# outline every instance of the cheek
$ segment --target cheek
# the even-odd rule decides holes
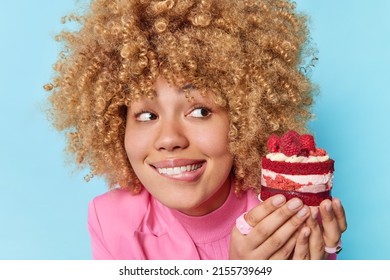
[[[148,145],[148,137],[141,137],[141,135],[138,135],[136,130],[134,130],[130,128],[126,128],[126,131],[124,139],[124,143],[126,152],[130,162],[133,166],[135,160],[138,160],[143,158],[143,154],[146,149]]]
[[[193,139],[196,139],[199,147],[203,150],[203,152],[211,157],[226,157],[230,156],[229,147],[228,149],[229,144],[228,137],[228,128],[223,125],[212,127],[205,129],[200,130],[195,134]]]

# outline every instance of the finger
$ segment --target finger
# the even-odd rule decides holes
[[[289,240],[278,250],[270,257],[268,258],[271,260],[284,260],[291,259],[292,254],[293,256],[295,246],[296,244],[299,233],[299,231],[296,231],[293,236],[291,236]]]
[[[310,213],[308,206],[303,206],[302,201],[296,198],[293,198],[282,207],[276,210],[275,212],[268,216],[251,231],[252,236],[254,236],[254,242],[259,242],[258,250],[260,254],[265,254],[265,256],[271,256],[284,245],[305,221]]]
[[[286,198],[282,195],[276,195],[271,197],[264,201],[254,208],[249,211],[248,212],[245,216],[245,219],[248,224],[253,227],[255,226],[262,220],[271,213],[275,211],[278,208],[285,204],[286,200]]]
[[[336,247],[340,239],[341,235],[341,231],[339,227],[338,222],[334,213],[331,201],[327,199],[327,200],[322,201],[319,208],[322,220],[323,232],[323,236],[325,244],[325,246],[332,247]]]
[[[318,222],[318,216],[319,212],[318,207],[310,207],[311,214],[310,216],[306,221],[306,225],[310,228],[311,232],[309,240],[310,259],[319,260],[324,258],[324,251],[325,245],[323,237],[321,228]]]
[[[333,198],[332,201],[332,205],[334,213],[335,216],[339,226],[339,228],[341,231],[342,232],[346,231],[347,227],[347,223],[346,218],[344,207],[342,206],[341,201],[337,198]]]
[[[297,239],[295,248],[293,256],[293,260],[306,260],[310,259],[310,253],[309,239],[311,232],[310,228],[306,226],[304,226],[299,232],[298,238]]]
[[[229,254],[229,258],[234,259],[254,259],[256,258],[251,255],[252,250],[254,249],[249,247],[247,242],[246,241],[246,236],[240,233],[236,226],[234,227],[231,233],[230,241]]]
[[[252,209],[243,217],[246,222],[251,226],[255,225],[271,213],[275,211],[279,207],[286,203],[286,198],[282,195],[276,195],[271,197]],[[235,227],[234,227],[231,234],[231,247],[234,248],[232,254],[235,256],[242,256],[247,255],[242,252],[248,252],[252,251],[257,248],[260,243],[256,242],[248,242],[248,235],[244,235]]]

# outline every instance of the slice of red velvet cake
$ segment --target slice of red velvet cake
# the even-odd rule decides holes
[[[294,197],[300,198],[306,205],[313,206],[317,206],[325,199],[331,199],[331,192],[333,179],[334,165],[334,160],[330,159],[326,151],[316,147],[314,137],[309,134],[300,135],[296,132],[291,130],[280,137],[274,134],[269,137],[267,145],[270,152],[262,158],[261,190],[260,199],[264,200],[278,193],[285,195],[288,200]]]

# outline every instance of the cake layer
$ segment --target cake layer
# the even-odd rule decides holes
[[[330,159],[326,161],[322,162],[313,162],[309,163],[295,162],[273,161],[265,157],[262,157],[262,168],[270,170],[274,172],[285,174],[296,175],[324,174],[330,173],[334,171],[334,160]]]
[[[263,186],[261,188],[260,198],[263,201],[274,195],[279,194],[281,194],[285,196],[287,200],[292,199],[290,198],[296,197],[302,200],[305,205],[312,206],[319,206],[319,205],[323,200],[328,199],[332,199],[330,191],[326,191],[317,193],[308,193],[293,191],[283,190],[271,188]]]
[[[262,169],[261,174],[261,184],[262,186],[280,189],[287,190],[291,190],[316,193],[331,189],[333,182],[333,173],[321,174],[299,175],[282,174],[271,171],[266,169]]]

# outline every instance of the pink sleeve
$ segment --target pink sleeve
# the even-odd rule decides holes
[[[89,205],[88,214],[88,227],[90,235],[91,241],[92,255],[93,259],[98,260],[106,260],[113,259],[113,257],[107,248],[104,238],[96,211],[95,204],[92,200]]]

